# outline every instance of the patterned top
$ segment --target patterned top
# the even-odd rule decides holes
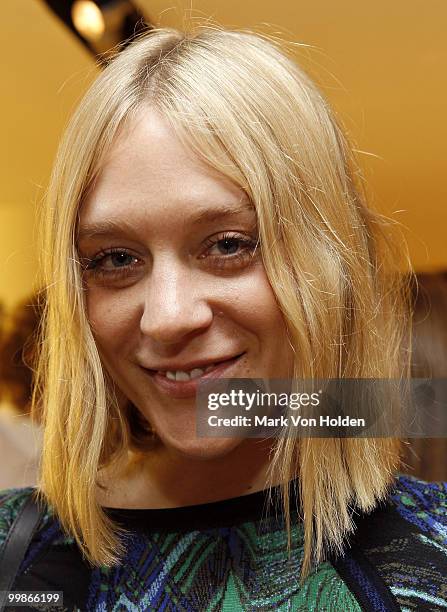
[[[293,495],[291,556],[287,552],[287,537],[282,516],[277,507],[267,505],[266,491],[209,504],[158,510],[105,509],[108,514],[128,530],[126,556],[119,566],[93,568],[84,561],[73,539],[63,533],[51,509],[47,508],[24,559],[14,585],[14,591],[63,590],[63,606],[47,608],[56,611],[161,611],[227,612],[271,610],[340,612],[411,610],[424,611],[447,610],[447,484],[427,483],[410,476],[399,475],[387,501],[369,515],[359,515],[355,520],[357,527],[344,556],[321,563],[301,586],[298,579],[303,555],[303,530],[296,511],[297,500]],[[0,546],[4,543],[10,526],[32,489],[9,489],[0,493]],[[45,609],[34,603],[34,610]]]

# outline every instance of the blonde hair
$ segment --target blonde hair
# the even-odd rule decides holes
[[[284,317],[295,356],[295,378],[328,377],[367,378],[398,377],[405,374],[402,341],[405,325],[405,288],[392,268],[394,255],[389,237],[389,224],[366,207],[352,153],[327,104],[306,74],[273,42],[250,32],[203,28],[187,35],[171,29],[160,29],[144,35],[115,57],[88,91],[68,126],[55,162],[44,215],[43,265],[47,299],[42,328],[42,348],[37,374],[35,411],[42,409],[44,436],[40,488],[41,494],[53,506],[64,528],[73,535],[88,560],[95,564],[115,564],[123,550],[117,526],[105,515],[95,498],[98,470],[131,447],[144,448],[145,427],[134,413],[120,411],[109,387],[85,312],[81,272],[76,249],[77,218],[81,203],[101,168],[102,159],[122,126],[147,104],[159,111],[188,146],[215,168],[245,190],[257,211],[264,267]],[[290,537],[289,480],[298,470],[305,538],[302,577],[330,551],[341,551],[347,534],[353,529],[348,505],[370,511],[387,492],[399,463],[399,440],[391,439],[288,439],[279,440],[272,463],[283,484],[284,508]]]

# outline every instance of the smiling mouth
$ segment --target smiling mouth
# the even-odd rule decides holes
[[[230,359],[206,366],[205,368],[194,368],[188,372],[180,371],[170,371],[152,370],[143,368],[146,373],[148,373],[158,388],[175,397],[186,397],[196,395],[199,381],[225,376],[228,369],[228,375],[230,374],[233,367],[245,353],[244,352]]]
[[[204,375],[214,371],[223,364],[228,364],[241,357],[243,353],[229,359],[210,364],[208,366],[200,367],[196,367],[189,370],[161,370],[157,371],[157,374],[164,376],[170,380],[175,381],[184,381],[193,380],[204,376]]]

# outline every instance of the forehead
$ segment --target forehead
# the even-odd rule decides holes
[[[208,166],[181,142],[167,122],[153,109],[143,109],[125,128],[119,135],[106,156],[97,178],[80,211],[80,228],[119,217],[128,223],[141,217],[162,216],[168,221],[174,218],[179,221],[192,215],[200,220],[217,214],[246,213],[253,215],[255,211],[244,191],[227,178]]]

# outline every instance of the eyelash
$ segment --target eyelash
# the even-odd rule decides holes
[[[242,249],[237,254],[228,256],[222,255],[213,255],[209,256],[213,261],[213,266],[220,270],[232,266],[236,267],[249,259],[254,257],[258,245],[258,241],[235,233],[225,233],[216,239],[212,237],[205,242],[205,247],[208,250],[220,243],[227,241],[236,241]],[[110,270],[107,270],[101,267],[106,259],[116,254],[128,256],[136,260],[137,258],[123,248],[112,248],[101,251],[92,259],[87,260],[88,264],[84,265],[84,271],[91,273],[94,277],[123,278],[131,275],[133,270],[134,266],[129,265]],[[199,259],[204,259],[207,257],[202,255]]]

